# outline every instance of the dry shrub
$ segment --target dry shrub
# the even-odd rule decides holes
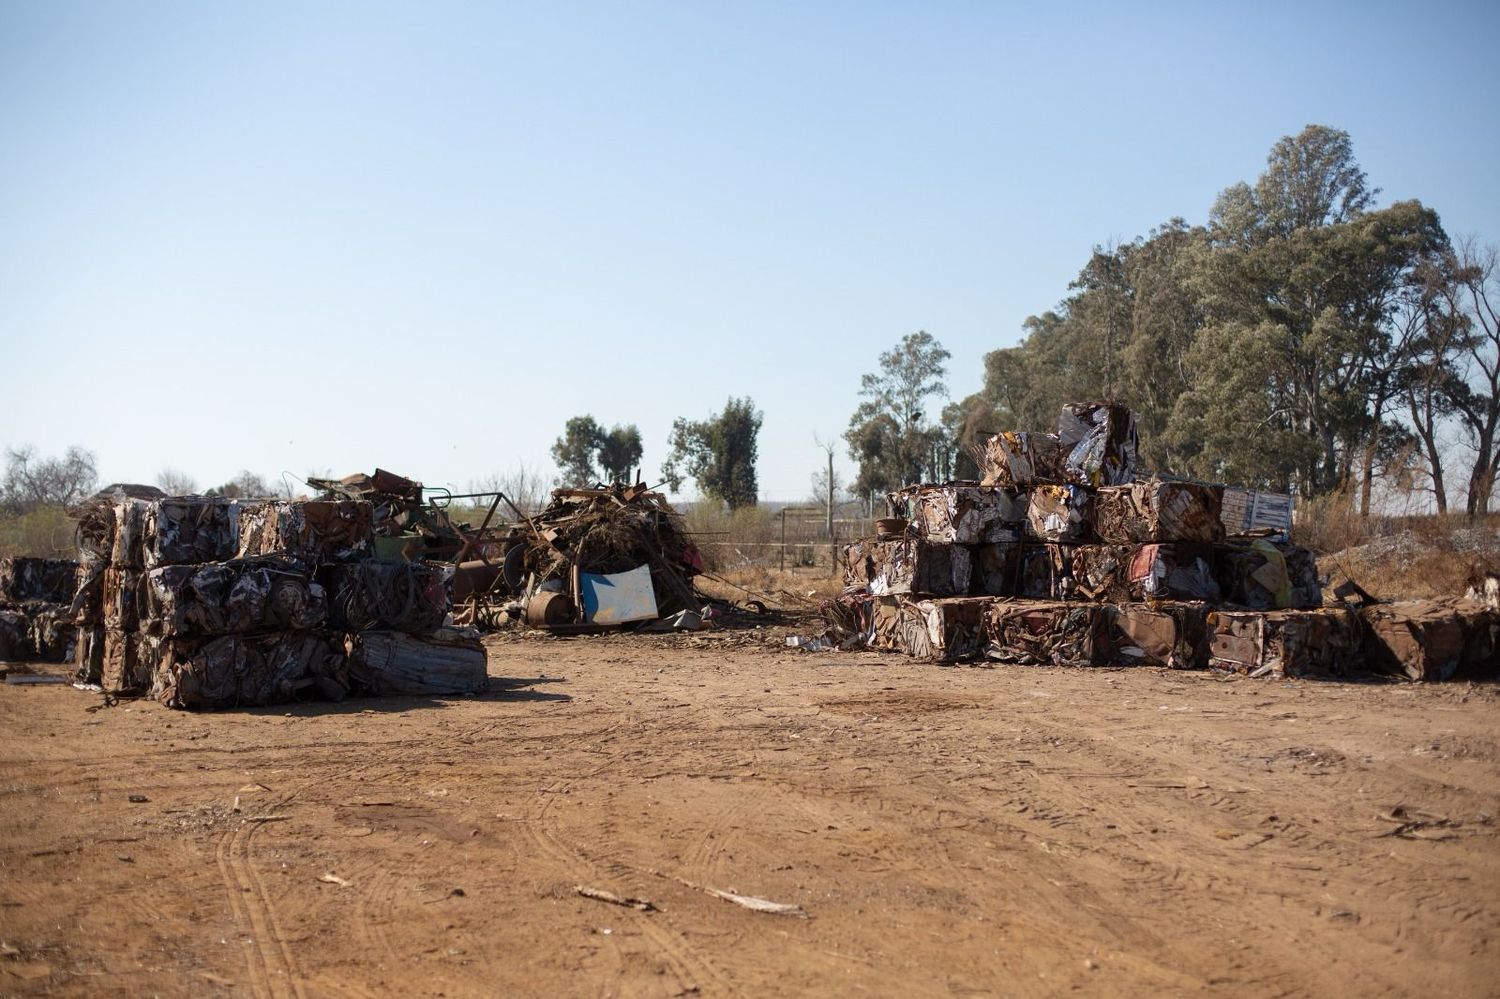
[[[1297,502],[1295,510],[1295,521],[1291,537],[1294,541],[1319,553],[1339,552],[1363,544],[1371,539],[1390,533],[1391,525],[1387,518],[1365,517],[1358,513],[1355,498],[1345,493],[1333,493]]]
[[[731,510],[711,501],[699,501],[686,506],[681,510],[689,535],[701,551],[708,569],[717,572],[770,563],[779,555],[779,519],[773,512],[758,506]]]
[[[75,524],[62,507],[41,507],[29,513],[0,516],[0,556],[76,557]]]
[[[1319,559],[1320,575],[1335,586],[1349,578],[1377,598],[1392,600],[1459,596],[1479,572],[1500,570],[1500,515],[1470,520],[1460,515],[1398,518],[1386,522],[1381,533],[1372,532],[1364,542],[1322,554]]]
[[[713,573],[718,578],[702,577],[695,579],[695,586],[706,594],[742,603],[751,599],[758,599],[780,608],[800,610],[811,608],[821,601],[837,595],[842,588],[842,577],[830,577],[824,570],[781,570],[760,566],[750,566]]]

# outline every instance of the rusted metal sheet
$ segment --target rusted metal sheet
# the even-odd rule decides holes
[[[865,586],[876,596],[907,594],[921,594],[935,596],[960,596],[969,593],[972,569],[971,552],[962,545],[929,542],[910,537],[887,539],[865,538],[844,547],[842,557],[847,585]]]
[[[160,661],[151,690],[152,697],[169,707],[210,709],[277,704],[323,696],[339,699],[350,685],[343,635],[325,632],[280,632],[266,635],[234,635],[203,639],[168,639],[162,642]]]
[[[1289,677],[1342,676],[1360,666],[1360,622],[1352,610],[1340,606],[1313,609],[1260,611],[1211,610],[1207,618],[1210,631],[1210,667],[1256,676]]]
[[[417,636],[391,631],[367,631],[356,636],[352,643],[349,667],[351,678],[356,686],[376,694],[451,695],[482,693],[488,688],[487,657],[477,633],[469,629],[446,628],[433,635]]]
[[[1113,544],[1176,542],[1214,543],[1224,538],[1224,528],[1220,518],[1222,487],[1196,483],[1171,481],[1154,478],[1148,481],[1100,488],[1094,501],[1094,528],[1101,541]]]
[[[1055,434],[1005,431],[987,439],[981,461],[982,485],[1024,490],[1036,484],[1058,484],[1067,482],[1066,462],[1069,451]]]
[[[239,539],[238,554],[243,557],[281,553],[322,562],[346,562],[368,557],[371,553],[374,536],[374,507],[364,500],[327,500],[271,501],[248,507],[240,512],[238,524]]]
[[[312,565],[287,557],[269,556],[221,563],[164,566],[146,573],[141,588],[142,626],[153,633],[172,637],[202,637],[270,630],[301,631],[319,628],[328,616],[328,600],[324,588],[313,580]]]
[[[975,544],[1013,540],[1017,526],[1026,519],[1026,496],[1019,490],[965,483],[914,486],[889,494],[888,499],[893,515],[908,520],[915,534],[925,540],[946,543]]]
[[[65,604],[72,602],[78,583],[79,561],[73,560],[27,557],[7,557],[0,560],[0,602],[21,602],[36,601]]]
[[[1174,669],[1197,669],[1206,666],[1208,658],[1207,604],[1178,602],[1152,604],[1132,603],[1109,607],[1106,616],[1111,632],[1109,647],[1116,663],[1165,666]]]
[[[1496,645],[1500,615],[1478,602],[1462,600],[1414,601],[1366,606],[1358,612],[1364,627],[1364,652],[1369,666],[1379,671],[1401,673],[1414,680],[1446,680],[1462,672],[1492,676],[1496,675]]]
[[[1316,608],[1323,604],[1314,555],[1306,548],[1262,539],[1251,542],[1230,542],[1215,548],[1215,572],[1226,602],[1256,610]]]
[[[1039,485],[1032,488],[1029,497],[1026,524],[1027,534],[1038,540],[1056,542],[1084,542],[1091,538],[1092,491],[1073,485]]]
[[[1095,487],[1128,483],[1134,478],[1137,464],[1138,440],[1135,414],[1126,407],[1109,403],[1064,403],[1059,418],[1057,439],[1067,452],[1065,463],[1066,481],[1082,486]]]
[[[1110,661],[1107,608],[1101,605],[1075,602],[994,600],[987,609],[988,654],[990,658],[1009,662],[1050,665],[1098,665]]]

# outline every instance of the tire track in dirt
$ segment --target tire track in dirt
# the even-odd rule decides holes
[[[551,812],[557,800],[582,782],[617,769],[627,755],[608,749],[609,756],[590,771],[556,782],[526,806],[522,823],[529,838],[574,884],[597,880],[602,872],[619,879],[647,872],[629,864],[610,851],[590,850],[568,840],[558,833]],[[678,931],[662,924],[669,918],[665,912],[643,913],[633,923],[666,963],[678,985],[678,993],[702,992],[716,994],[728,994],[734,991],[732,980],[713,962],[704,956]],[[654,728],[657,742],[666,742],[665,737],[689,727],[688,723],[676,720]],[[623,975],[623,955],[619,955],[621,971]],[[629,987],[622,977],[619,984]]]
[[[305,999],[297,969],[274,916],[274,906],[265,892],[264,884],[254,872],[252,836],[266,823],[246,819],[220,838],[216,853],[221,873],[227,889],[236,923],[247,936],[246,958],[251,990],[258,997]]]

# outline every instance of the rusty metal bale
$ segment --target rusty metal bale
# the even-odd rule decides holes
[[[1108,646],[1115,663],[1163,666],[1173,669],[1200,669],[1208,664],[1208,606],[1202,603],[1176,602],[1150,604],[1131,603],[1109,607],[1105,616],[1111,631]]]
[[[1130,600],[1201,601],[1216,604],[1222,600],[1222,592],[1214,571],[1214,550],[1212,546],[1198,543],[1161,543],[1135,546],[1128,573]]]
[[[1260,677],[1335,677],[1345,675],[1361,666],[1359,620],[1351,609],[1340,607],[1262,611],[1212,610],[1208,615],[1210,655],[1209,664],[1213,668]]]
[[[36,601],[57,604],[69,604],[73,598],[78,584],[79,564],[78,560],[29,557],[0,557],[0,602],[17,603]]]
[[[1357,612],[1364,627],[1364,654],[1370,667],[1379,671],[1396,673],[1414,680],[1446,680],[1465,672],[1475,678],[1494,677],[1499,670],[1496,653],[1500,629],[1500,614],[1479,602],[1466,600],[1423,600],[1365,606]]]
[[[1006,431],[987,438],[980,460],[982,475],[981,485],[1014,489],[1026,489],[1038,484],[1060,484],[1068,482],[1066,465],[1069,449],[1055,434],[1043,433]]]
[[[1131,482],[1135,476],[1138,451],[1136,415],[1125,406],[1106,402],[1090,403],[1067,403],[1062,406],[1059,418],[1057,438],[1065,450],[1064,481],[1087,487],[1119,485]]]
[[[1022,550],[1022,546],[1018,539],[1013,538],[1008,540],[970,546],[971,558],[971,595],[996,596],[1014,596],[1017,591]]]
[[[1072,546],[1047,543],[1027,543],[1022,546],[1018,556],[1019,564],[1014,597],[1031,600],[1066,600],[1074,594],[1074,582],[1072,578]]]
[[[301,631],[320,627],[328,615],[328,600],[323,587],[313,581],[311,565],[285,556],[267,556],[194,566],[170,565],[145,573],[141,589],[144,627],[152,633],[176,637],[202,637],[270,630]]]
[[[154,500],[145,506],[141,526],[142,568],[153,569],[164,565],[197,564],[227,560],[236,557],[239,547],[240,516],[243,510],[260,505],[227,498],[190,495]]]
[[[155,672],[150,695],[168,707],[214,709],[275,704],[330,695],[350,688],[349,672],[343,635],[334,632],[312,631],[308,632],[280,632],[263,635],[231,635],[202,639],[182,638],[161,640],[160,666]]]
[[[481,693],[488,689],[487,657],[477,633],[471,629],[445,628],[431,635],[417,636],[393,631],[366,631],[354,637],[350,651],[349,676],[356,687],[377,695],[429,695],[444,696]]]
[[[892,539],[865,538],[844,547],[841,553],[846,585],[865,585],[877,596],[915,593],[936,596],[960,596],[969,593],[973,559],[969,549],[961,545],[929,542],[911,536]]]
[[[139,693],[150,688],[157,664],[161,639],[139,633],[106,628],[103,632],[102,655],[100,682],[104,690],[111,693]]]
[[[1215,574],[1226,603],[1257,610],[1317,608],[1324,605],[1313,552],[1303,547],[1260,539],[1246,542],[1229,542],[1215,547]]]
[[[1000,661],[1034,665],[1065,665],[1088,666],[1106,664],[1110,659],[1106,608],[1101,605],[1075,602],[993,600],[987,609],[988,656]]]
[[[74,668],[73,679],[75,683],[92,684],[101,684],[104,659],[105,634],[106,630],[103,626],[79,626],[75,636],[73,664]]]
[[[1224,539],[1224,527],[1220,518],[1223,489],[1218,486],[1153,478],[1147,481],[1099,488],[1094,503],[1094,530],[1102,541],[1113,544],[1178,542],[1214,543]]]
[[[894,515],[909,520],[916,536],[928,541],[948,543],[977,544],[1012,540],[1017,528],[1026,518],[1027,502],[1025,494],[1017,490],[971,483],[950,483],[943,485],[919,485],[889,493],[888,502]]]
[[[329,594],[329,624],[348,631],[379,629],[419,633],[431,632],[442,625],[451,607],[445,569],[438,565],[414,562],[365,560],[360,562],[327,565],[320,571],[319,578]]]
[[[374,507],[364,500],[332,499],[328,500],[275,500],[247,507],[239,512],[238,556],[245,557],[282,553],[319,562],[346,562],[366,558],[371,554],[374,536]]]
[[[1092,538],[1091,516],[1093,496],[1090,490],[1075,485],[1037,485],[1030,491],[1025,528],[1029,536],[1040,541],[1082,543]]]

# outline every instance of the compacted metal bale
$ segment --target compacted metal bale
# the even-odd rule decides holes
[[[946,543],[975,544],[1013,540],[1016,530],[1026,517],[1027,502],[1025,494],[1017,490],[969,483],[950,483],[945,485],[921,485],[890,493],[888,499],[892,514],[910,521],[910,531],[923,540]]]
[[[923,594],[938,596],[960,596],[969,593],[972,570],[972,558],[970,550],[962,545],[930,542],[909,536],[892,538],[865,538],[846,546],[842,553],[846,584],[866,586],[874,595]]]
[[[1210,634],[1210,667],[1256,676],[1289,677],[1341,676],[1361,666],[1359,621],[1353,610],[1339,606],[1313,609],[1276,610],[1267,612],[1214,610],[1207,617]]]
[[[1169,481],[1154,478],[1148,481],[1099,488],[1094,503],[1094,530],[1101,540],[1114,544],[1172,542],[1193,542],[1211,543],[1223,540],[1224,529],[1220,516],[1223,487],[1196,483]]]

